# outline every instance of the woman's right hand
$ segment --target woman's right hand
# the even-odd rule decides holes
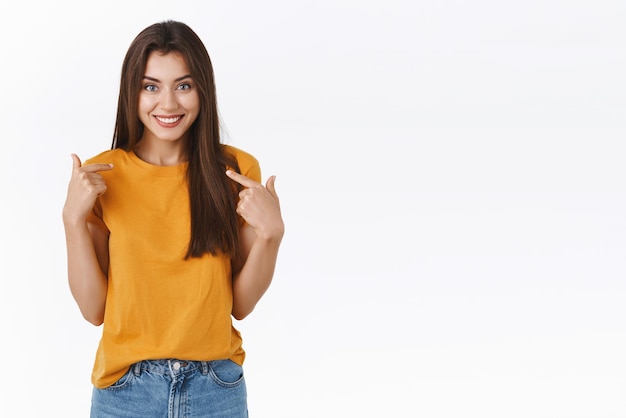
[[[82,167],[81,161],[77,155],[71,154],[73,165],[66,201],[63,210],[63,218],[65,222],[73,223],[82,222],[86,220],[94,205],[97,198],[101,195],[105,193],[107,189],[105,181],[99,172],[111,170],[114,166],[111,164],[90,164]]]

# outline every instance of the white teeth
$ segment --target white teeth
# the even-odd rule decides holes
[[[181,117],[164,118],[160,117],[156,117],[160,122],[165,123],[169,123],[169,124],[177,122]]]

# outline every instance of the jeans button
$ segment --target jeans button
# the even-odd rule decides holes
[[[178,371],[180,369],[181,365],[179,362],[174,362],[173,365],[174,370]]]

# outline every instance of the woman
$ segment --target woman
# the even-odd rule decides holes
[[[284,228],[273,176],[262,186],[259,164],[253,156],[234,147],[221,144],[213,73],[210,58],[201,40],[186,24],[169,20],[146,27],[132,42],[123,63],[118,108],[112,148],[82,163],[73,153],[73,168],[63,213],[67,246],[69,287],[86,321],[104,326],[92,373],[93,390],[91,417],[246,417],[248,413],[242,365],[245,357],[240,334],[233,326],[232,317],[241,320],[251,312],[271,283]]]

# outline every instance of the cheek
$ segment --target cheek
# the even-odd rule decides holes
[[[153,100],[145,96],[140,95],[138,102],[138,113],[139,119],[144,125],[148,125],[151,121],[150,113],[154,108],[154,104]]]
[[[191,117],[190,119],[190,123],[193,123],[197,117],[199,113],[200,103],[199,105],[199,100],[196,95],[194,98],[190,96],[185,98],[183,105],[188,112]]]
[[[198,112],[196,111],[192,112],[190,112],[189,115],[187,123],[189,126],[193,124],[196,120],[198,116]]]
[[[140,115],[145,114],[151,111],[154,106],[154,100],[144,95],[140,95],[139,97],[138,104],[138,111]]]

